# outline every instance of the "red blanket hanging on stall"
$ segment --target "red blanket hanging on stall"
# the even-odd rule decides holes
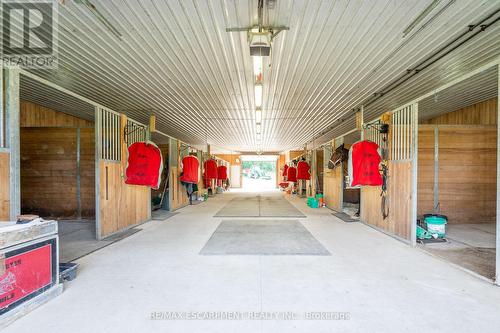
[[[204,162],[204,176],[207,180],[212,179],[217,179],[218,176],[217,163],[214,159],[210,159]]]
[[[285,177],[287,177],[288,169],[289,168],[287,164],[284,165],[282,176]]]
[[[289,167],[287,173],[287,180],[290,182],[296,182],[297,180],[297,169],[294,167]]]
[[[218,176],[217,178],[220,180],[227,180],[228,176],[227,175],[227,167],[222,165],[217,168]]]
[[[162,158],[160,150],[153,142],[136,142],[128,147],[128,162],[125,173],[126,175],[125,183],[133,185],[142,185],[149,186],[155,189],[158,189],[161,177],[160,177],[163,167]]]
[[[190,156],[185,156],[182,160],[182,174],[180,178],[181,183],[182,182],[189,183],[194,183],[194,184],[198,183],[199,179],[199,162],[196,156],[188,155]]]
[[[378,145],[371,141],[366,140],[355,143],[352,147],[352,186],[362,185],[377,186],[382,185],[383,181],[382,177],[379,171],[379,165],[381,161],[381,158],[378,151]]]
[[[308,163],[304,161],[299,161],[297,165],[297,179],[300,180],[310,180],[310,172],[309,174],[310,167]]]

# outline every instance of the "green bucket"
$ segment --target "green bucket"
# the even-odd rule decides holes
[[[431,239],[432,237],[432,236],[428,231],[423,228],[419,226],[417,226],[416,235],[418,239]]]
[[[316,198],[312,198],[311,203],[311,208],[319,208],[319,202]]]
[[[446,233],[446,229],[447,219],[445,216],[439,215],[431,215],[423,217],[425,222],[426,222],[427,227],[427,231],[431,234],[437,234],[439,238],[444,238]]]

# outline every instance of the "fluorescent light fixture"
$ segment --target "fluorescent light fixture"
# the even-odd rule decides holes
[[[420,23],[428,16],[441,1],[442,0],[433,0],[413,21],[404,29],[403,34],[403,38],[405,37]]]
[[[262,57],[256,56],[253,57],[254,73],[256,76],[262,73]]]
[[[262,63],[263,61],[262,57],[258,56],[255,56],[251,58],[253,58],[254,72],[255,83],[261,83],[263,79]]]
[[[121,33],[112,24],[96,7],[95,5],[88,0],[77,0],[74,2],[85,5],[94,16],[112,33],[118,38],[121,39],[122,37]]]
[[[262,121],[262,110],[260,109],[256,109],[255,113],[255,117],[256,123],[261,123]]]
[[[261,140],[261,135],[259,132],[256,136],[256,140],[260,142]]]
[[[261,133],[261,125],[262,124],[258,123],[256,125],[256,133],[259,134]]]
[[[262,105],[262,95],[263,91],[262,89],[262,85],[255,85],[255,104],[256,108],[260,108]]]

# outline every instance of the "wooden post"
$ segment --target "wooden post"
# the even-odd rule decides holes
[[[311,156],[311,178],[310,182],[311,186],[311,194],[314,198],[315,197],[317,193],[317,189],[316,184],[317,186],[316,179],[318,178],[317,169],[317,150],[313,148]]]

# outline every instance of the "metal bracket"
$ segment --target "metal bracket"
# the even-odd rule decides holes
[[[290,28],[286,26],[268,27],[258,26],[255,26],[251,27],[231,27],[225,28],[226,32],[247,32],[247,39],[251,38],[249,37],[253,30],[257,30],[259,31],[255,33],[262,33],[267,32],[271,34],[270,39],[271,43],[275,37],[282,31],[289,30]]]
[[[142,130],[144,134],[144,138],[148,137],[147,136],[147,132],[146,127],[132,124],[133,125],[126,125],[124,128],[124,140],[127,145],[128,145],[128,136],[135,132],[139,130]]]
[[[380,133],[383,134],[387,134],[389,130],[389,125],[384,123],[380,123],[380,122],[378,123],[364,124],[363,127],[365,129],[372,128],[376,130]]]

